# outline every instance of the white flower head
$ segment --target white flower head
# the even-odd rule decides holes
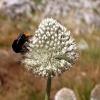
[[[74,44],[74,39],[70,36],[70,32],[63,26],[55,20],[51,18],[46,18],[48,19],[44,19],[40,24],[38,28],[35,32],[35,35],[31,38],[29,43],[28,44],[27,42],[29,51],[27,53],[23,54],[22,61],[23,64],[25,64],[25,67],[30,70],[31,70],[37,75],[44,77],[49,76],[53,77],[54,76],[58,76],[70,68],[71,68],[78,56],[77,49],[77,47],[75,43]]]

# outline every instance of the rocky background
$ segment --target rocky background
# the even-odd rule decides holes
[[[34,13],[37,14],[36,18],[33,20],[39,19],[39,21],[44,18],[47,17],[52,17],[60,21],[64,24],[65,24],[69,27],[73,29],[74,29],[75,33],[79,34],[80,33],[86,33],[88,31],[90,33],[92,32],[94,27],[100,27],[100,0],[1,0],[0,3],[0,12],[1,14],[5,14],[5,13],[11,18],[22,19],[26,18],[31,19],[33,19]]]

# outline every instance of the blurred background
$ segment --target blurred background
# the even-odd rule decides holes
[[[0,0],[0,100],[44,100],[46,84],[46,78],[35,77],[34,73],[28,72],[23,66],[20,62],[21,56],[20,54],[16,54],[12,49],[12,45],[13,41],[17,38],[20,33],[24,31],[30,34],[34,34],[34,33],[42,19],[49,17],[51,17],[59,22],[63,25],[69,30],[71,31],[71,35],[74,37],[78,47],[79,57],[79,58],[74,66],[71,70],[67,71],[59,77],[55,77],[52,79],[51,96],[51,100],[54,100],[55,95],[60,88],[66,87],[72,89],[75,93],[78,99],[79,100],[90,100],[91,96],[91,92],[96,85],[100,84],[100,0]],[[100,95],[100,90],[99,93]]]

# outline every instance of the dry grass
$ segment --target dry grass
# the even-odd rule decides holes
[[[91,91],[95,85],[100,83],[100,71],[100,45],[99,47],[100,41],[100,31],[97,31],[92,34],[88,35],[84,35],[74,36],[75,37],[77,42],[82,38],[86,40],[89,45],[89,49],[84,51],[79,50],[79,58],[77,62],[72,69],[66,72],[59,77],[56,77],[52,79],[51,98],[51,100],[53,100],[54,96],[58,90],[64,87],[70,88],[73,89],[77,96],[78,100],[89,100]],[[1,64],[0,67],[0,76],[0,81],[2,78],[3,82],[3,85],[0,86],[0,100],[43,100],[44,98],[46,82],[46,79],[38,78],[35,77],[33,73],[28,72],[23,68],[21,64],[12,60],[10,61],[6,59],[4,64]],[[22,21],[10,20],[9,18],[1,17],[0,20],[0,44],[1,50],[4,50],[5,47],[10,48],[13,41],[18,35],[22,30],[27,31],[32,34],[34,33],[35,28],[34,29],[30,29],[29,25],[33,25],[35,26],[33,27],[37,27],[37,23],[32,21]],[[13,57],[12,52],[9,57],[11,58],[9,59],[13,59]],[[14,55],[17,56],[17,54]]]

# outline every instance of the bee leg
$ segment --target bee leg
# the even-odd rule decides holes
[[[21,52],[21,53],[25,53],[29,51],[29,50],[26,45],[23,45]]]

